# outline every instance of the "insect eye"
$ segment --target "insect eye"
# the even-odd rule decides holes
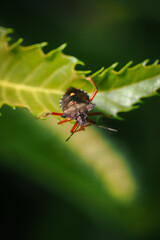
[[[74,96],[75,94],[76,93],[72,92],[71,91],[70,96]]]

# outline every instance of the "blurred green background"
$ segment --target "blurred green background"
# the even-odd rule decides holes
[[[104,124],[119,129],[117,134],[96,130],[87,129],[88,133],[81,134],[73,137],[67,145],[63,142],[68,133],[67,126],[60,127],[56,125],[56,121],[51,118],[45,122],[37,121],[25,110],[18,109],[15,111],[5,105],[2,109],[2,115],[0,119],[0,134],[1,138],[0,149],[1,214],[3,221],[1,228],[3,239],[112,239],[160,239],[160,233],[160,128],[160,101],[159,96],[144,100],[143,105],[137,110],[121,114],[126,121],[105,120]],[[113,1],[109,0],[55,1],[20,1],[16,0],[12,2],[2,2],[0,8],[0,26],[15,28],[14,40],[20,37],[24,38],[24,45],[46,41],[50,44],[43,50],[46,52],[64,43],[68,43],[65,53],[76,57],[86,63],[84,67],[78,65],[77,69],[97,71],[103,66],[107,67],[118,60],[119,64],[117,70],[132,59],[135,65],[148,57],[152,62],[160,57],[160,1],[156,0],[149,1],[139,0],[130,1],[124,0]],[[104,188],[104,182],[108,183]],[[106,177],[102,173],[106,173]]]

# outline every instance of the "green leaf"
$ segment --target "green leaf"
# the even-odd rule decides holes
[[[94,79],[98,86],[100,94],[96,95],[96,104],[98,108],[106,113],[115,117],[118,115],[116,114],[123,111],[128,111],[137,107],[133,105],[141,102],[140,99],[145,97],[149,97],[157,94],[156,90],[157,91],[160,87],[160,65],[158,65],[158,61],[155,61],[152,65],[146,66],[148,60],[146,60],[141,63],[131,68],[128,67],[133,63],[130,62],[123,68],[117,73],[114,69],[117,64],[114,64],[110,67],[106,69],[100,74],[95,74],[93,79]]]
[[[42,50],[46,43],[37,44],[27,47],[21,47],[22,38],[10,46],[8,44],[7,33],[11,31],[3,28],[0,31],[0,107],[4,104],[14,106],[27,107],[33,114],[38,115],[44,112],[56,111],[60,111],[59,102],[61,96],[68,87],[72,85],[76,87],[79,85],[85,88],[88,86],[91,88],[89,81],[87,81],[83,73],[74,70],[76,64],[81,64],[83,63],[73,57],[67,56],[62,53],[62,50],[66,47],[66,43],[45,55]]]
[[[35,116],[39,115],[45,112],[55,111],[60,113],[59,100],[67,88],[71,86],[84,89],[90,94],[95,90],[85,75],[89,72],[83,71],[75,71],[75,65],[84,64],[74,57],[64,55],[62,52],[66,45],[64,44],[58,48],[46,54],[41,49],[47,44],[45,43],[37,44],[26,47],[21,46],[22,39],[20,39],[11,45],[8,44],[9,38],[7,37],[11,30],[11,29],[0,28],[0,108],[4,103],[14,107],[19,106],[28,108]],[[157,61],[151,65],[146,65],[148,60],[145,61],[131,68],[132,61],[130,62],[119,71],[115,71],[116,63],[104,70],[102,69],[92,75],[93,79],[97,85],[99,91],[94,100],[98,109],[107,114],[118,119],[118,113],[121,112],[128,111],[135,108],[135,104],[140,102],[140,98],[148,97],[156,94],[156,92],[160,87],[160,66]]]

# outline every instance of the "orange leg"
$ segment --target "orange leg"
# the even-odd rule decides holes
[[[58,122],[57,124],[62,124],[68,122],[72,120],[72,118],[69,118]]]
[[[78,132],[86,129],[84,128],[87,127],[88,127],[92,125],[93,124],[88,124],[84,126],[80,126],[82,127],[74,132]]]
[[[61,113],[52,112],[48,114],[61,116],[64,114],[62,113]]]
[[[88,79],[93,85],[96,89],[95,90],[90,99],[90,101],[92,101],[96,95],[98,91],[98,89],[95,83],[91,77],[90,75],[88,78]]]
[[[96,122],[92,120],[87,118],[87,121],[93,124],[96,124]]]
[[[63,113],[49,112],[47,113],[45,113],[37,117],[37,119],[44,118],[49,115],[51,115],[62,116],[63,114]]]
[[[70,132],[71,132],[70,136],[66,139],[66,142],[71,138],[74,133],[75,133],[79,126],[77,122],[73,125],[73,126]]]
[[[100,115],[104,113],[96,112],[92,112],[94,113],[88,113],[88,116]]]
[[[73,133],[74,133],[74,131],[78,125],[78,122],[76,122],[73,126],[70,132]]]
[[[107,118],[111,118],[113,116],[111,115],[105,115],[103,113],[99,112],[94,112],[92,113],[88,113],[88,116],[100,115],[104,115],[102,117]]]

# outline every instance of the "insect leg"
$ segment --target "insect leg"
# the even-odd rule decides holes
[[[96,124],[96,122],[92,120],[87,118],[87,121],[93,124]]]
[[[79,129],[74,132],[78,132],[86,129],[84,128],[86,127],[88,127],[94,124],[88,124],[84,126],[83,126]]]
[[[51,115],[62,116],[63,114],[63,113],[49,112],[47,113],[45,113],[37,117],[37,119],[44,118],[49,115]]]
[[[73,126],[70,132],[73,133],[77,126],[78,126],[78,122],[76,122]]]
[[[68,119],[63,120],[57,123],[58,124],[62,124],[68,122],[72,120],[72,118],[68,118]]]
[[[90,75],[88,78],[88,79],[93,85],[96,89],[95,90],[90,99],[90,101],[92,101],[96,95],[98,91],[98,89],[95,83],[91,77]]]
[[[88,116],[100,115],[104,115],[102,117],[105,118],[112,118],[112,115],[105,115],[103,113],[99,112],[95,112],[91,113],[88,113]]]
[[[73,125],[73,126],[71,130],[71,134],[70,135],[66,140],[66,143],[68,141],[77,130],[79,126],[77,122]]]
[[[100,115],[104,113],[98,112],[94,112],[92,113],[88,113],[88,116]]]

